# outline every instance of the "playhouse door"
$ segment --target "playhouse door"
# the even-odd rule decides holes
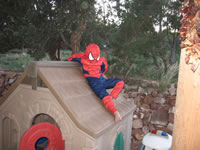
[[[35,125],[34,125],[29,129],[27,130],[21,139],[20,145],[19,148],[21,150],[64,150],[65,148],[64,144],[64,140],[62,139],[62,135],[59,129],[54,125],[50,123],[39,123]]]
[[[121,132],[117,135],[114,146],[114,150],[124,150],[124,140],[123,133]]]

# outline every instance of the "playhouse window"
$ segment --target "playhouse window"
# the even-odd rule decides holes
[[[36,115],[33,120],[32,125],[43,122],[47,122],[57,126],[58,129],[60,129],[58,125],[54,119],[50,116],[46,114],[42,113],[37,115]]]
[[[120,134],[117,134],[114,145],[114,150],[124,150],[124,137],[122,132],[118,133]]]
[[[7,117],[6,116],[3,120],[2,129],[2,149],[5,150],[17,150],[17,130],[18,132],[16,122],[14,120]]]
[[[35,150],[43,150],[47,147],[49,142],[48,138],[45,137],[41,137],[43,138],[38,139],[35,145]]]

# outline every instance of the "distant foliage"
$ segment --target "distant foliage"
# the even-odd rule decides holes
[[[165,72],[163,72],[163,73],[160,80],[160,84],[159,88],[161,92],[165,92],[166,89],[169,88],[169,85],[174,82],[178,82],[177,81],[175,77],[177,77],[178,73],[178,63],[174,63],[176,64],[171,65],[165,74]]]
[[[99,45],[102,53],[106,58],[109,64],[109,76],[113,76],[122,78],[128,81],[133,78],[137,80],[142,78],[162,81],[168,73],[171,67],[179,60],[180,45],[178,30],[180,26],[180,22],[181,14],[178,12],[182,4],[181,1],[167,0],[110,0],[112,1],[105,0],[101,1],[91,0],[73,0],[69,1],[59,0],[2,0],[0,4],[0,31],[0,53],[3,54],[7,53],[11,50],[17,48],[22,51],[26,48],[28,56],[37,60],[41,60],[47,56],[51,60],[66,60],[62,56],[63,51],[71,50],[65,57],[67,57],[72,53],[84,51],[86,47],[89,43],[95,43]]]
[[[0,55],[0,70],[18,71],[19,71],[23,72],[26,66],[29,62],[34,60],[35,59],[31,57],[31,56],[24,52],[25,53],[11,53]]]
[[[49,53],[49,55],[53,58],[57,50],[64,48],[71,48],[72,45],[71,36],[78,37],[73,40],[80,40],[83,32],[85,31],[83,26],[83,30],[79,31],[82,21],[87,22],[91,16],[95,14],[94,6],[95,0],[86,0],[82,1],[78,0],[69,1],[51,0],[16,0],[12,1],[2,0],[0,4],[0,18],[1,16],[0,25],[0,30],[3,31],[0,35],[0,53],[5,53],[14,48],[18,48],[20,49],[27,48],[31,55],[39,59],[45,56],[45,53]],[[80,41],[77,41],[75,44],[79,45]]]
[[[178,32],[178,28],[181,26],[179,21],[181,16],[179,12],[179,8],[181,7],[181,2],[177,1],[153,0],[149,1],[143,0],[128,0],[123,3],[125,4],[119,2],[116,11],[119,11],[118,15],[121,19],[121,23],[118,28],[117,32],[114,33],[112,43],[113,55],[114,55],[111,63],[114,63],[116,70],[120,69],[125,75],[133,65],[132,70],[129,75],[133,76],[138,76],[150,78],[155,78],[160,79],[162,72],[162,68],[166,74],[170,66],[177,62],[179,56],[180,48],[179,44],[180,44]],[[161,68],[161,63],[163,65]]]

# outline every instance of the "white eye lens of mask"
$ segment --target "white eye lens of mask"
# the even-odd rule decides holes
[[[91,53],[89,53],[89,60],[94,60],[94,59]]]
[[[96,59],[99,61],[100,57],[100,56]]]

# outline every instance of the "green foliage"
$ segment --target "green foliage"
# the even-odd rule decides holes
[[[145,78],[155,79],[159,80],[161,77],[162,71],[166,73],[170,65],[177,61],[176,58],[180,49],[178,39],[178,35],[177,30],[180,25],[179,20],[180,16],[178,13],[178,9],[181,5],[180,6],[180,2],[156,0],[149,1],[145,0],[126,0],[124,5],[119,3],[120,7],[116,7],[116,9],[119,13],[118,14],[122,21],[117,31],[113,36],[114,37],[112,42],[113,52],[114,58],[111,63],[114,63],[117,71],[123,65],[122,74],[127,74],[129,71],[129,76],[137,76]],[[134,65],[131,72],[129,69]],[[164,68],[160,67],[163,63]],[[124,8],[127,11],[123,11]]]
[[[178,68],[178,63],[174,63],[176,64],[171,65],[165,74],[165,72],[163,72],[161,76],[159,88],[161,92],[165,92],[168,87],[169,89],[169,85],[174,82],[177,82]]]
[[[14,71],[24,71],[24,69],[29,62],[35,60],[26,53],[16,54],[18,53],[12,54],[14,53],[7,53],[9,54],[4,54],[0,55],[0,69]]]
[[[99,45],[102,51],[105,50],[111,50],[111,43],[113,36],[117,29],[116,24],[105,25],[103,22],[99,21],[91,21],[93,22],[89,22],[85,32],[83,36],[83,38],[81,42],[81,46],[82,50],[85,50],[85,47],[90,43],[95,43]]]
[[[70,37],[74,30],[76,30],[81,20],[88,20],[93,14],[95,0],[86,0],[82,1],[78,0],[71,1],[49,0],[46,1],[42,0],[18,0],[12,1],[2,0],[0,7],[0,14],[1,18],[0,25],[0,29],[4,32],[0,34],[0,53],[4,53],[13,48],[25,48],[29,49],[31,55],[39,59],[45,57],[45,53],[59,47],[60,34],[62,33],[65,37],[66,41],[70,41]],[[66,43],[68,48],[70,43]]]
[[[70,51],[66,51],[66,49],[72,49],[70,44],[73,33],[78,32],[83,33],[80,43],[80,48],[83,52],[89,43],[95,43],[99,45],[103,53],[107,53],[107,58],[109,65],[110,76],[121,77],[128,81],[129,77],[140,79],[142,78],[161,81],[161,89],[164,89],[174,78],[169,74],[170,66],[178,60],[180,48],[178,38],[178,29],[180,25],[180,18],[179,9],[181,5],[180,1],[168,0],[124,0],[126,1],[116,0],[106,1],[101,7],[95,8],[94,5],[97,1],[93,0],[74,0],[70,1],[52,0],[18,0],[12,1],[3,0],[0,4],[0,28],[2,32],[0,34],[0,53],[5,53],[14,48],[18,48],[21,52],[25,47],[28,51],[28,55],[24,56],[19,55],[17,58],[8,54],[7,58],[0,57],[1,67],[9,66],[9,68],[23,68],[21,60],[25,62],[34,58],[35,60],[50,59],[47,55],[53,51],[55,55],[57,49],[61,49],[61,61],[72,55]],[[87,24],[86,28],[83,32],[78,29],[82,21]],[[117,21],[112,18],[117,13]],[[12,60],[16,60],[20,63],[13,63]],[[116,4],[115,6],[110,5],[112,2]],[[167,82],[165,83],[161,80],[163,79]],[[62,36],[64,36],[64,41]]]
[[[125,79],[125,82],[128,84],[140,84],[140,81],[145,79],[150,80],[154,80],[159,82],[159,89],[161,92],[165,92],[165,91],[169,86],[172,83],[176,83],[178,78],[178,62],[175,63],[175,64],[168,66],[167,72],[165,72],[165,67],[161,58],[157,58],[158,60],[158,66],[153,65],[154,63],[152,58],[150,57],[146,58],[140,55],[136,55],[138,56],[134,57],[135,59],[133,67],[128,75],[128,78],[124,78],[125,73],[126,74],[131,64],[125,63],[122,65],[121,64],[114,55],[113,57],[112,54],[109,54],[108,60],[109,67],[109,71],[107,75],[110,77],[120,77]]]
[[[17,49],[11,49],[9,53],[5,54],[1,54],[0,57],[0,70],[4,70],[17,71],[24,71],[24,70],[28,63],[32,61],[36,61],[36,59],[30,56],[31,55],[27,53],[27,50],[22,50],[24,51]],[[63,61],[71,55],[71,51],[67,50],[61,50],[61,60],[63,60]],[[46,55],[39,61],[50,61],[50,59],[48,55]]]
[[[0,53],[4,53],[11,49],[16,48],[21,48],[24,46],[23,43],[23,27],[25,27],[27,23],[25,22],[27,21],[26,16],[28,10],[31,5],[31,3],[29,0],[25,1],[15,0],[17,1],[12,1],[2,0],[0,4],[0,14],[1,18],[0,23],[0,29],[2,32],[2,34],[0,34]]]

